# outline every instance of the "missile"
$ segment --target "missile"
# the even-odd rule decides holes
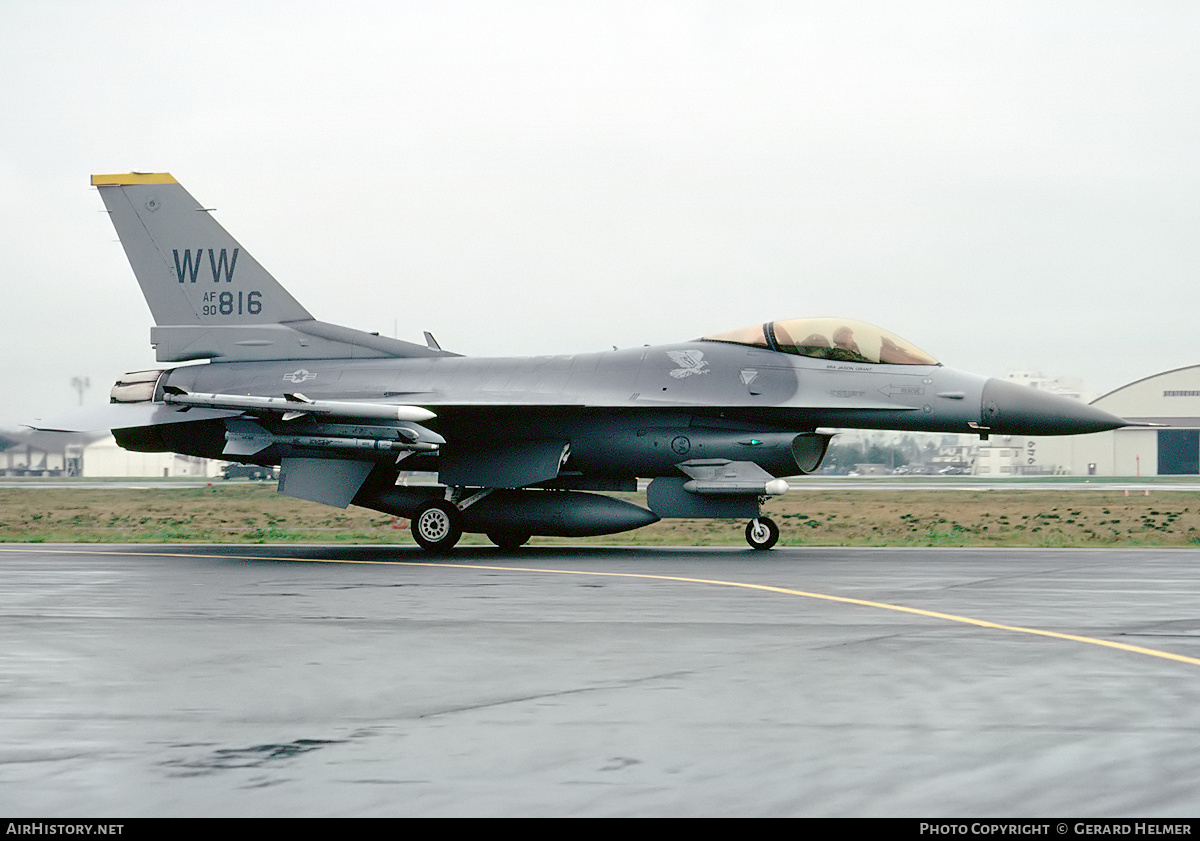
[[[786,493],[789,488],[787,481],[773,476],[756,463],[745,461],[731,461],[723,459],[694,459],[678,465],[679,469],[690,477],[681,487],[689,493],[705,496],[774,496]]]
[[[189,408],[196,407],[252,411],[282,412],[286,421],[306,414],[339,417],[378,420],[394,420],[420,422],[436,417],[435,413],[421,407],[391,404],[324,400],[311,400],[299,393],[287,394],[282,397],[266,397],[250,395],[206,394],[188,392],[178,387],[169,385],[164,388],[163,403]]]
[[[445,441],[442,436],[414,423],[409,426],[387,427],[361,427],[326,424],[316,430],[300,434],[274,433],[254,421],[242,419],[226,421],[226,445],[222,454],[237,456],[251,456],[271,446],[280,445],[303,449],[348,452],[436,452]]]
[[[439,449],[439,444],[422,442],[415,440],[396,440],[349,438],[328,436],[280,435],[273,435],[261,445],[260,450],[272,445],[285,445],[307,449],[350,451],[379,451],[392,452],[415,451],[433,452]],[[225,453],[233,452],[227,446]]]
[[[717,480],[713,481],[691,480],[684,482],[683,489],[691,493],[701,495],[725,495],[742,496],[746,495],[771,496],[782,495],[789,490],[788,482],[784,479],[773,479],[765,482],[750,482],[734,480],[724,481]]]

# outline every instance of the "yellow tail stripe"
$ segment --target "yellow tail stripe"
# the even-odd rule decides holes
[[[169,184],[178,183],[175,178],[168,173],[126,173],[124,174],[95,174],[91,176],[91,185],[98,186],[130,185],[145,184]]]

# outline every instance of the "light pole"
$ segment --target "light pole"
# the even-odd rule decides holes
[[[86,377],[77,377],[79,376],[71,378],[71,385],[77,392],[79,405],[82,406],[83,402],[83,394],[86,389],[90,388],[90,379]]]

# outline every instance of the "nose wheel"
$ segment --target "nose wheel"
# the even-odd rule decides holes
[[[746,527],[745,534],[747,542],[754,550],[767,550],[773,547],[778,540],[780,532],[776,523],[769,518],[759,517],[749,522]]]
[[[450,551],[462,536],[461,512],[452,504],[443,500],[432,500],[422,504],[416,511],[411,522],[411,532],[416,542],[425,550],[435,553],[444,553]]]

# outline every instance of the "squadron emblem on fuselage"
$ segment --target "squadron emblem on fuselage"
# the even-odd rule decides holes
[[[693,350],[685,351],[666,351],[667,354],[679,367],[668,372],[673,378],[680,379],[696,374],[703,374],[708,373],[708,362],[704,361],[702,351]]]

